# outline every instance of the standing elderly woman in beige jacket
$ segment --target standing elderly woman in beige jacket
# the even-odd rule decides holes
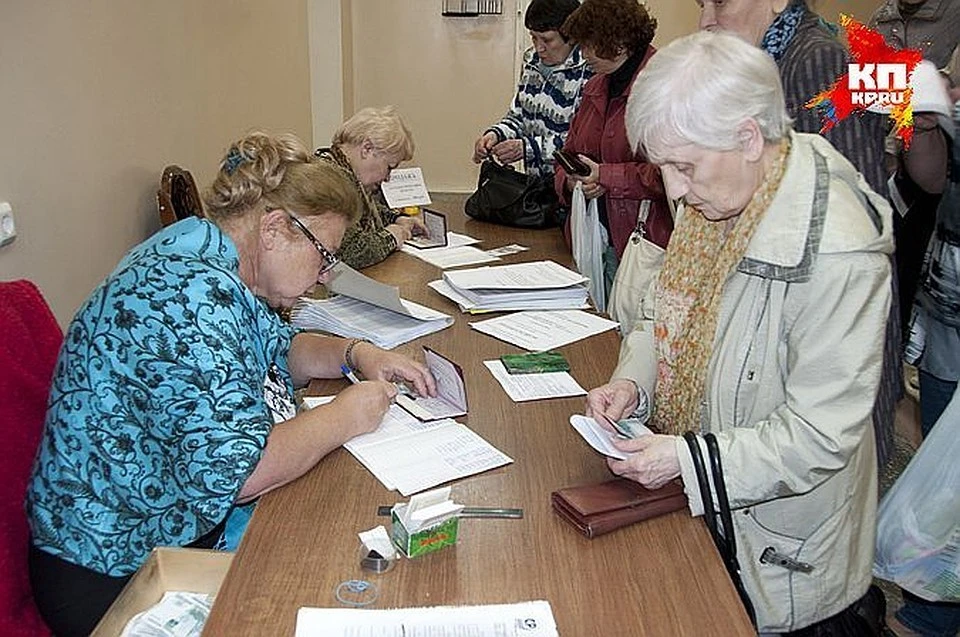
[[[853,614],[870,584],[876,508],[876,457],[870,415],[881,371],[884,329],[890,305],[891,210],[849,163],[822,137],[792,132],[776,64],[760,50],[733,36],[702,32],[675,41],[652,58],[636,82],[625,118],[630,139],[661,169],[668,197],[684,203],[660,273],[641,308],[643,316],[628,336],[612,381],[588,393],[587,414],[619,419],[632,413],[649,418],[663,433],[618,443],[629,458],[609,461],[612,471],[652,488],[681,477],[694,515],[704,509],[695,471],[681,431],[714,432],[719,442],[745,588],[754,604],[760,633],[788,632]],[[762,557],[769,547],[795,561],[786,565]]]

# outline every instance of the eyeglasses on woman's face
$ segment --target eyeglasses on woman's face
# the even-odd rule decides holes
[[[302,221],[288,211],[284,211],[290,219],[314,246],[322,257],[323,263],[318,275],[321,276],[329,272],[339,263],[340,259],[326,248],[306,226]]]

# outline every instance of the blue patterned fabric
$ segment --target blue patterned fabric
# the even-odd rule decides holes
[[[264,389],[268,376],[293,393],[286,360],[294,333],[238,279],[238,253],[232,241],[210,222],[193,217],[170,226],[131,251],[82,306],[69,327],[56,369],[44,433],[25,501],[34,545],[44,551],[106,575],[119,576],[135,572],[155,545],[183,546],[203,536],[228,515],[244,482],[257,465],[274,421]]]
[[[777,61],[782,58],[795,34],[806,10],[805,2],[798,1],[793,3],[777,16],[763,37],[760,47]]]
[[[508,139],[522,139],[524,143],[524,161],[527,174],[533,176],[553,176],[553,151],[562,148],[575,111],[580,102],[582,87],[592,75],[578,47],[574,47],[567,59],[559,65],[550,68],[550,72],[545,74],[539,57],[532,48],[525,53],[524,64],[515,97],[509,109],[502,119],[487,130],[495,132],[501,141]]]

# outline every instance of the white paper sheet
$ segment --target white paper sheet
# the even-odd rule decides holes
[[[444,329],[453,323],[452,317],[407,300],[399,299],[407,314],[402,314],[344,295],[323,299],[301,299],[295,307],[292,317],[292,324],[299,329],[317,330],[348,338],[361,338],[369,340],[381,348],[390,349],[415,339]]]
[[[380,425],[375,431],[355,437],[342,445],[388,489],[400,491],[405,497],[444,483],[512,463],[511,459],[464,425],[449,419],[436,420],[425,422],[417,419],[394,403],[389,408]],[[334,397],[310,397],[304,399],[304,405],[311,408],[331,401]]]
[[[556,372],[525,374],[509,374],[500,360],[491,360],[483,362],[507,394],[515,402],[520,402],[553,398],[584,395],[588,392],[567,372]]]
[[[389,609],[300,608],[297,617],[296,637],[559,637],[549,601],[532,601],[511,604],[472,606]]]
[[[601,454],[621,460],[625,459],[629,456],[612,445],[614,441],[620,439],[618,435],[605,429],[592,418],[576,414],[570,416],[570,423],[589,445]],[[646,435],[653,434],[645,426],[639,425],[642,429],[646,431]]]
[[[364,445],[353,454],[389,488],[394,488],[406,496],[464,477],[476,474],[511,463],[512,459],[501,452],[467,427],[451,420],[430,422],[441,425],[394,440]]]
[[[167,591],[158,603],[130,619],[121,635],[125,637],[199,637],[210,612],[214,599],[212,595],[198,593]]]
[[[521,309],[528,310],[551,310],[588,309],[590,305],[583,300],[579,302],[572,302],[566,299],[542,299],[534,301],[519,303],[513,301],[500,304],[495,301],[488,302],[482,307],[477,303],[469,299],[441,279],[430,282],[426,285],[456,303],[462,312],[477,314],[500,311],[513,311]],[[586,299],[585,289],[581,299]]]
[[[421,168],[417,167],[409,167],[407,168],[396,168],[390,171],[388,179],[380,184],[380,188],[389,207],[395,209],[411,206],[420,206],[432,204],[431,199],[427,190]]]
[[[493,256],[501,257],[522,252],[529,250],[529,247],[523,246],[515,243],[491,249],[485,251],[489,254]]]
[[[453,246],[420,250],[416,253],[407,252],[436,267],[443,269],[490,262],[499,260],[499,257],[493,256],[471,245]]]
[[[444,276],[448,283],[460,289],[539,290],[570,287],[588,281],[585,277],[552,261],[527,262],[494,267],[486,267],[447,273]]]
[[[471,328],[499,339],[531,351],[546,351],[560,347],[618,327],[618,323],[602,317],[579,310],[557,310],[553,311],[525,311],[471,323]]]

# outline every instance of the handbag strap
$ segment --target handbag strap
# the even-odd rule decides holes
[[[714,542],[718,549],[722,552],[718,538],[718,531],[716,523],[716,516],[705,466],[697,435],[691,431],[687,431],[682,435],[690,450],[704,509],[704,518]]]
[[[704,436],[710,462],[714,485],[716,491],[718,504],[718,513],[722,527],[723,533],[719,533],[713,538],[717,543],[718,537],[722,539],[723,548],[718,547],[734,586],[752,623],[756,627],[756,616],[754,607],[743,585],[740,566],[737,557],[737,551],[731,511],[728,498],[720,455],[718,442],[713,432],[708,432]]]

